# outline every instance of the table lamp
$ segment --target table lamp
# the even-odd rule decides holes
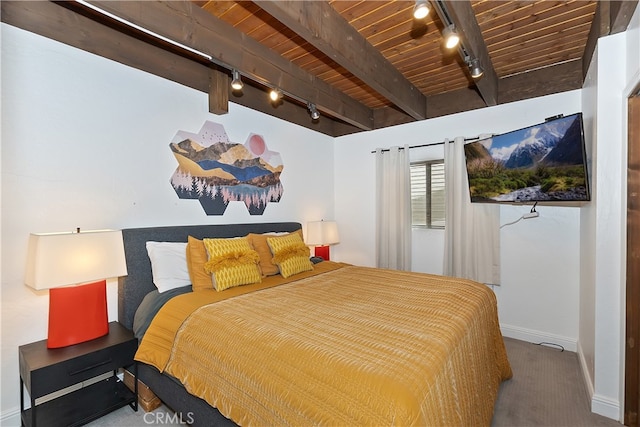
[[[315,256],[320,257],[327,261],[330,260],[330,252],[329,245],[331,245],[339,243],[339,237],[336,221],[326,221],[322,220],[307,223],[307,232],[306,234],[307,240],[306,244],[315,246]]]
[[[122,235],[120,230],[106,230],[82,231],[78,228],[77,232],[37,234],[31,233],[29,239],[25,284],[37,290],[49,289],[49,313],[47,347],[52,348],[64,347],[95,339],[108,333],[108,322],[106,292],[106,279],[127,274]]]

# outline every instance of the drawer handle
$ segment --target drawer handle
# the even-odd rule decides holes
[[[105,361],[97,363],[93,365],[88,366],[79,370],[74,371],[69,373],[70,376],[76,375],[93,369],[104,365],[110,364],[112,361],[111,357]]]

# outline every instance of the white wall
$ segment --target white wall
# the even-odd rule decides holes
[[[580,221],[581,235],[580,280],[579,342],[578,353],[590,397],[594,394],[593,380],[595,365],[595,305],[596,269],[595,249],[596,245],[595,230],[597,225],[596,206],[598,199],[598,177],[595,172],[597,168],[595,162],[597,146],[595,141],[596,129],[595,115],[597,107],[597,64],[597,46],[593,60],[586,76],[583,89],[583,116],[584,128],[588,143],[586,147],[590,168],[590,179],[592,199],[592,203],[582,208]]]
[[[1,143],[2,231],[2,352],[0,421],[15,422],[19,403],[17,346],[46,338],[48,298],[46,292],[37,295],[23,284],[27,239],[30,232],[70,231],[78,227],[85,229],[187,224],[286,221],[305,222],[333,216],[333,138],[233,104],[228,115],[215,116],[208,113],[207,95],[174,83],[15,28],[2,23],[2,138]],[[263,135],[269,149],[281,153],[284,169],[281,177],[284,193],[280,202],[268,204],[263,216],[250,216],[242,203],[232,202],[223,216],[207,216],[197,200],[179,200],[169,182],[177,164],[168,146],[178,129],[197,133],[206,119],[223,124],[231,141],[244,143],[251,132]],[[116,284],[110,283],[108,300],[111,321],[117,319]]]
[[[624,406],[624,346],[626,247],[626,223],[627,117],[626,104],[633,88],[640,84],[640,11],[637,7],[627,31],[616,35],[600,38],[585,83],[583,107],[590,132],[593,136],[592,156],[594,165],[592,175],[594,202],[581,214],[582,255],[581,266],[580,359],[592,402],[592,411],[622,421]]]
[[[624,57],[624,33],[600,39],[598,43],[598,72],[597,95],[598,106],[596,113],[595,140],[596,144],[595,155],[596,194],[595,213],[596,218],[595,239],[595,344],[594,409],[605,415],[609,412],[616,413],[620,408],[613,403],[620,401],[619,387],[620,379],[616,371],[610,371],[609,366],[620,366],[621,328],[620,317],[621,309],[623,241],[626,219],[623,215],[626,211],[622,204],[623,193],[626,193],[626,166],[626,149],[622,132],[624,120],[622,114],[622,92],[624,88],[624,67],[612,67],[608,66],[617,58]],[[598,349],[608,349],[602,352]]]
[[[575,351],[578,334],[579,268],[580,245],[579,226],[579,208],[539,206],[540,218],[524,221],[501,229],[501,262],[502,286],[493,288],[498,296],[500,321],[505,335],[532,341],[550,341]],[[342,261],[373,266],[375,262],[375,165],[373,150],[378,147],[409,144],[416,145],[440,141],[458,136],[472,137],[485,133],[502,133],[538,123],[553,115],[579,112],[581,107],[581,91],[565,93],[457,114],[449,116],[337,138],[335,146],[335,181],[341,184],[336,190],[336,219],[340,225],[341,243],[333,248],[334,258]],[[413,230],[413,271],[442,274],[444,235],[443,230]],[[443,157],[443,146],[411,149],[411,161]],[[530,206],[501,206],[501,224],[511,222],[530,210]]]

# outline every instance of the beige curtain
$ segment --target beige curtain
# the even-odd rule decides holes
[[[445,240],[444,275],[466,278],[488,284],[500,284],[500,241],[499,228],[500,214],[499,205],[482,203],[471,203],[469,193],[464,152],[464,138],[459,137],[452,141],[446,140],[444,153],[446,194],[445,213],[446,217]]]
[[[411,267],[411,203],[409,146],[402,147],[393,147],[386,151],[376,149],[376,267],[410,271]]]

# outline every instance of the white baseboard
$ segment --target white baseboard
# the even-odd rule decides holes
[[[590,371],[583,353],[582,347],[578,343],[578,349],[577,353],[581,371],[583,375],[583,379],[588,393],[589,398],[593,401],[593,397],[595,393],[593,382]]]
[[[591,410],[592,412],[620,422],[622,417],[621,406],[620,408],[621,402],[595,394],[594,383],[583,352],[581,346],[578,344],[578,358],[583,377],[591,403]]]
[[[592,412],[617,421],[619,422],[621,417],[621,413],[620,402],[611,399],[603,396],[594,395],[591,400],[591,408]]]
[[[0,414],[0,426],[5,427],[21,427],[20,411],[19,407],[15,407],[15,408],[4,412]]]
[[[577,351],[577,340],[570,338],[552,334],[545,333],[538,331],[502,324],[500,326],[503,336],[520,340],[533,343],[548,343],[562,346],[565,350],[575,352]]]

